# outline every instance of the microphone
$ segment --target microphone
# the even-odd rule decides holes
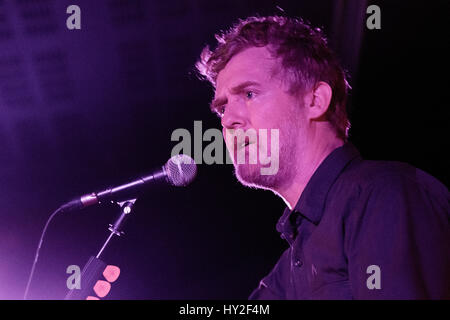
[[[148,175],[139,178],[127,183],[100,191],[84,195],[61,206],[59,210],[63,212],[68,212],[82,209],[89,206],[98,204],[107,201],[118,201],[129,200],[151,185],[158,184],[168,184],[174,186],[185,186],[191,183],[195,178],[197,171],[197,166],[192,158],[184,154],[180,154],[174,156],[168,160],[166,164]]]

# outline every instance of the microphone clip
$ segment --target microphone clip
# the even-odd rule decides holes
[[[120,229],[122,228],[125,221],[130,215],[132,211],[134,205],[137,199],[131,199],[129,200],[122,201],[116,203],[120,206],[121,210],[116,220],[113,224],[109,224],[109,226],[108,230],[111,232],[109,236],[100,250],[96,257],[98,259],[111,239],[113,235],[120,236],[124,234],[124,232]]]

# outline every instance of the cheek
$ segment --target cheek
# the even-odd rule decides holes
[[[295,112],[296,110],[295,103],[290,96],[283,94],[273,94],[269,96],[265,96],[263,101],[262,101],[256,106],[248,109],[251,110],[251,123],[255,128],[276,129],[280,129],[287,123],[285,122],[293,119],[291,118],[296,116]]]
[[[237,144],[237,140],[234,136],[232,132],[228,132],[228,134],[230,137],[230,141],[227,140],[227,131],[230,131],[225,128],[223,128],[222,131],[223,140],[224,140],[226,148],[229,150],[230,150],[231,146],[235,146],[234,147],[235,150],[232,152],[236,152]]]
[[[226,137],[226,128],[223,128],[222,131],[223,141],[224,139],[225,144],[227,147],[228,149],[228,145]]]
[[[270,115],[265,118],[260,118],[254,119],[253,128],[257,129],[258,139],[258,143],[263,152],[267,152],[270,153],[270,150],[274,148],[280,149],[283,146],[289,143],[289,140],[293,139],[292,127],[288,118],[279,114],[274,115]]]

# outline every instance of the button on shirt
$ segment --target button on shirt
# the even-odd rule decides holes
[[[351,143],[347,143],[332,152],[320,165],[311,178],[293,211],[286,208],[276,227],[289,246],[270,273],[261,280],[258,288],[254,290],[249,299],[450,299],[450,195],[448,189],[436,179],[424,172],[405,163],[363,160],[358,151]]]

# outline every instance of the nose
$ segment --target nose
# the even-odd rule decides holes
[[[221,123],[224,129],[234,129],[245,128],[247,123],[247,116],[246,111],[245,104],[241,104],[237,101],[230,101],[227,106],[221,120]]]

